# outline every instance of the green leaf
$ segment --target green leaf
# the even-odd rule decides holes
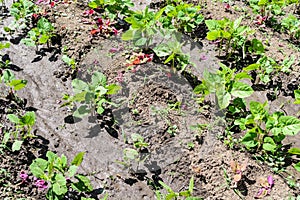
[[[88,85],[87,83],[83,81],[78,79],[74,79],[72,82],[72,86],[75,93],[78,93],[84,91],[88,91]]]
[[[30,170],[33,175],[38,178],[42,178],[45,174],[44,172],[46,169],[48,165],[48,162],[45,160],[41,158],[38,158],[33,161],[33,162],[30,166]]]
[[[300,148],[292,147],[294,148],[291,148],[287,151],[291,154],[298,155],[300,155]]]
[[[56,174],[55,177],[55,181],[53,185],[53,190],[56,195],[61,196],[59,195],[64,195],[68,190],[66,185],[67,181],[66,183],[66,178],[61,174]]]
[[[96,2],[94,1],[90,1],[92,2],[89,2],[88,6],[93,9],[97,8],[98,6]]]
[[[67,176],[69,177],[73,177],[75,174],[78,168],[78,166],[72,165],[71,165],[68,170],[67,172]]]
[[[141,37],[143,38],[141,38],[134,42],[134,45],[137,46],[142,46],[146,45],[147,41],[147,38]]]
[[[24,116],[20,118],[22,119],[21,120],[22,124],[32,126],[35,124],[36,118],[35,113],[32,111],[28,112],[26,112]]]
[[[23,141],[17,140],[15,141],[14,142],[12,146],[12,151],[14,152],[15,151],[19,151],[22,145]]]
[[[256,129],[252,129],[248,131],[244,136],[241,141],[241,143],[245,145],[248,148],[252,148],[257,146],[258,145],[257,138],[256,140],[257,136]]]
[[[300,162],[298,162],[295,166],[294,164],[294,168],[299,172],[300,172]]]
[[[272,138],[270,137],[265,137],[264,140],[263,146],[262,146],[264,150],[273,152],[275,151],[277,146],[276,145],[276,144]]]
[[[79,181],[75,183],[72,183],[72,188],[80,192],[90,192],[94,189],[93,188],[90,182],[90,181],[86,176],[80,175],[76,175],[75,178]]]
[[[174,59],[175,55],[175,53],[172,53],[164,62],[164,64],[166,64]]]
[[[8,83],[15,79],[15,77],[11,70],[5,70],[3,73],[2,78],[1,76],[2,80],[6,83]]]
[[[227,92],[223,90],[219,90],[221,91],[217,91],[216,94],[218,102],[219,107],[220,109],[224,109],[228,107],[230,103],[231,97],[231,95]]]
[[[91,112],[91,108],[90,110],[87,105],[82,105],[78,108],[77,108],[73,114],[74,117],[81,118]]]
[[[300,104],[300,90],[294,90],[295,100],[294,104]]]
[[[260,68],[260,64],[254,63],[256,64],[251,64],[248,66],[242,69],[245,71],[249,71],[256,70]]]
[[[170,187],[163,182],[161,181],[159,181],[159,184],[164,187],[164,190],[165,188],[168,192],[169,193],[174,193],[174,192],[171,187]]]
[[[110,85],[106,87],[107,91],[106,94],[111,95],[111,94],[115,94],[120,90],[121,90],[122,87],[116,84],[110,84]]]
[[[107,78],[106,77],[103,73],[99,72],[94,72],[92,76],[92,83],[91,81],[92,86],[96,87],[97,86],[100,84],[102,86],[106,86],[107,82]]]
[[[122,34],[121,40],[122,39],[124,41],[126,41],[133,40],[134,36],[134,33],[135,31],[131,29],[129,29],[129,30]]]
[[[16,90],[19,90],[25,87],[27,83],[27,80],[12,80],[9,84],[9,86],[13,87],[15,91]]]
[[[300,120],[298,118],[291,116],[282,116],[279,118],[279,122],[283,128],[282,131],[284,135],[296,135],[300,130]]]
[[[0,50],[7,48],[11,47],[10,46],[10,43],[6,42],[8,43],[1,43],[0,41]]]
[[[219,28],[219,26],[216,20],[205,20],[205,23],[209,30],[211,31],[215,30]]]
[[[81,152],[77,154],[71,163],[71,164],[76,166],[80,166],[81,162],[82,163],[84,155],[85,155],[85,152]]]
[[[126,148],[123,150],[124,156],[126,159],[126,160],[131,159],[129,160],[133,160],[137,158],[139,154],[135,149],[127,148]]]
[[[50,38],[48,35],[44,34],[39,38],[39,43],[42,44],[48,43],[47,42]]]
[[[210,41],[212,41],[217,40],[220,36],[220,31],[216,30],[214,30],[209,32],[208,31],[206,39]]]
[[[19,117],[13,114],[8,114],[7,117],[12,123],[19,124],[20,123],[20,119],[18,118]]]
[[[255,91],[253,91],[252,87],[245,83],[241,82],[235,82],[232,87],[232,89],[230,93],[234,96],[237,97],[243,98],[251,96],[251,94]]]
[[[190,194],[192,194],[194,189],[194,176],[192,176],[189,183],[189,189],[188,189]]]

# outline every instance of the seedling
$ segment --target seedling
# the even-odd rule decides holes
[[[300,104],[300,90],[294,90],[294,94],[295,98],[294,104]]]
[[[242,178],[242,174],[246,169],[248,162],[247,158],[242,164],[240,164],[236,161],[231,161],[230,164],[231,169],[234,174],[233,179],[234,183],[233,187],[236,188],[238,183]]]
[[[76,68],[76,63],[74,58],[71,58],[66,55],[64,55],[63,54],[62,59],[66,64],[72,68],[72,70],[76,70],[77,66]]]
[[[217,104],[220,109],[224,109],[228,107],[233,97],[239,98],[243,98],[248,97],[253,93],[253,89],[249,85],[239,80],[246,79],[252,79],[247,73],[241,72],[235,75],[235,69],[231,69],[224,65],[220,63],[221,70],[219,70],[215,73],[204,71],[203,76],[202,84],[195,87],[194,92],[201,95],[200,99],[204,100],[204,97],[211,93],[216,93]]]
[[[39,44],[47,44],[48,49],[50,47],[50,43],[49,42],[54,35],[54,27],[51,23],[50,21],[43,17],[39,19],[37,23],[37,27],[36,27],[32,29],[28,32],[27,37],[21,40],[25,45],[30,46],[34,46],[38,47]]]
[[[195,6],[191,4],[180,2],[180,4],[176,5],[168,4],[164,9],[165,16],[162,16],[159,20],[162,25],[163,28],[172,29],[176,29],[177,31],[184,32],[192,32],[193,29],[202,22],[204,21],[204,17],[199,13],[200,9],[200,6]]]
[[[289,35],[292,40],[295,40],[300,38],[300,20],[295,16],[291,14],[289,16],[281,20],[282,31],[286,31]]]
[[[194,180],[193,176],[192,176],[189,183],[189,187],[188,190],[183,191],[179,192],[174,192],[172,188],[164,183],[165,182],[159,181],[159,183],[167,192],[167,194],[163,194],[159,191],[156,192],[156,198],[159,200],[170,200],[175,199],[175,200],[181,197],[185,197],[186,200],[202,200],[202,198],[198,197],[194,197],[192,196],[194,188]]]
[[[78,153],[73,160],[69,166],[67,162],[67,157],[63,155],[60,157],[54,153],[49,150],[46,155],[47,160],[40,158],[35,159],[30,166],[30,171],[35,177],[47,182],[39,185],[44,185],[48,182],[48,190],[46,196],[47,199],[51,200],[62,199],[67,192],[68,192],[70,187],[79,192],[91,192],[93,189],[89,179],[85,176],[80,174],[75,175],[78,168],[82,162],[84,154],[84,152]],[[77,181],[76,182],[70,179],[74,177]]]
[[[31,132],[32,128],[35,123],[35,118],[36,120],[35,113],[33,112],[27,112],[22,116],[18,117],[17,115],[13,114],[8,114],[7,117],[10,121],[16,125],[15,127],[15,131],[13,132],[12,133],[14,140],[12,147],[12,151],[19,151],[23,142],[26,138],[30,137],[30,138],[34,136]],[[4,141],[4,146],[8,140],[9,137],[10,139],[10,134],[8,131],[6,136],[5,134]]]
[[[224,44],[225,46],[225,52],[227,56],[227,58],[229,58],[233,52],[239,49],[243,49],[243,54],[245,54],[245,44],[247,40],[248,36],[254,33],[249,27],[245,26],[240,26],[241,23],[243,18],[241,17],[233,21],[232,21],[226,18],[222,20],[205,20],[205,23],[209,30],[209,31],[206,38],[211,41],[218,41],[219,52],[219,56],[223,47]]]
[[[94,116],[97,112],[100,116],[105,110],[106,104],[117,106],[112,102],[111,102],[108,96],[116,93],[122,88],[115,84],[108,85],[106,76],[100,72],[94,72],[91,79],[91,82],[89,83],[79,79],[73,79],[72,84],[73,90],[75,94],[72,96],[65,94],[63,100],[67,101],[61,106],[73,105],[73,107],[76,103],[80,104],[74,112],[72,116],[80,118],[90,113]]]
[[[273,180],[272,176],[268,176],[267,178],[261,178],[260,177],[259,182],[261,186],[261,187],[259,191],[255,197],[256,198],[262,198],[270,194],[272,188],[274,184],[274,180]]]
[[[129,8],[134,7],[134,3],[130,0],[93,0],[87,5],[93,9],[103,9],[108,18],[109,18],[112,20],[116,19],[117,18],[122,18],[122,16],[127,16],[133,13]]]

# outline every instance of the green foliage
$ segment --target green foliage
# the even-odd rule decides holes
[[[290,68],[294,62],[296,57],[292,56],[290,58],[286,58],[283,62],[282,65],[278,65],[275,60],[271,58],[264,55],[264,56],[260,58],[257,62],[246,67],[242,70],[249,72],[247,71],[251,71],[255,70],[257,72],[259,80],[258,78],[255,82],[258,83],[258,81],[261,81],[266,84],[270,82],[273,75],[278,73],[281,72],[288,73],[290,72]]]
[[[300,104],[300,90],[294,90],[295,100],[294,104]]]
[[[160,181],[159,180],[159,184],[167,191],[167,194],[164,195],[159,191],[156,192],[156,198],[159,200],[170,200],[175,199],[175,200],[180,197],[185,197],[186,200],[199,200],[203,199],[199,197],[194,197],[192,196],[194,187],[194,179],[192,176],[189,183],[189,187],[188,189],[184,191],[178,192],[173,191],[171,187],[165,184],[164,182]]]
[[[35,123],[36,117],[34,112],[27,112],[22,116],[20,116],[20,117],[14,114],[8,114],[7,117],[10,121],[11,122],[15,124],[15,131],[12,132],[13,140],[12,151],[19,151],[23,142],[24,138],[25,139],[28,137],[33,137],[33,135],[31,133],[32,128]],[[11,135],[11,134],[9,131],[4,138],[3,142],[4,146],[8,141]],[[21,138],[22,140],[20,140],[20,136]]]
[[[93,1],[89,2],[89,7],[93,8],[93,9],[97,8],[101,8],[105,10],[105,14],[107,14],[108,18],[112,19],[113,21],[115,18],[119,18],[122,16],[120,15],[126,16],[130,15],[132,12],[129,8],[134,6],[134,3],[130,0],[91,0]]]
[[[12,24],[12,28],[18,28],[22,29],[27,28],[27,23],[30,22],[32,14],[40,12],[39,11],[38,7],[31,1],[29,0],[17,0],[19,1],[14,2],[11,7],[10,10],[10,14],[14,17],[14,21]],[[7,27],[6,29],[8,30],[12,29]]]
[[[7,48],[11,47],[10,46],[10,43],[9,42],[5,43],[0,42],[0,50]]]
[[[215,93],[216,95],[217,103],[220,109],[224,109],[228,107],[233,97],[240,98],[244,98],[249,96],[253,93],[253,89],[247,84],[240,81],[243,79],[252,79],[247,73],[241,72],[235,75],[235,69],[231,69],[224,65],[220,63],[221,69],[223,70],[219,70],[215,73],[204,71],[202,83],[196,87],[195,86],[194,92],[201,95],[200,99],[204,100],[204,97],[211,93]]]
[[[142,46],[148,46],[151,44],[154,37],[157,33],[157,29],[156,24],[159,19],[162,15],[163,9],[156,13],[152,11],[149,11],[148,7],[146,7],[143,12],[139,11],[132,13],[129,17],[125,18],[125,21],[129,23],[131,25],[129,30],[122,34],[122,40],[127,41],[132,40],[135,46],[141,47]]]
[[[75,103],[81,104],[75,111],[73,114],[74,117],[82,118],[84,116],[90,113],[94,114],[96,112],[101,115],[105,110],[105,104],[109,104],[114,105],[106,96],[111,95],[116,93],[122,88],[115,84],[107,85],[107,79],[103,73],[99,72],[94,72],[91,78],[91,83],[85,82],[79,79],[75,79],[72,81],[72,85],[74,93],[74,96],[64,95],[63,99],[68,101],[61,106],[72,105]]]
[[[179,69],[183,71],[187,66],[190,62],[190,56],[184,53],[183,53],[182,49],[183,43],[179,42],[181,41],[181,36],[183,36],[179,33],[171,32],[173,31],[169,32],[166,31],[164,36],[165,38],[172,37],[167,41],[169,42],[163,42],[153,48],[153,50],[158,57],[162,57],[166,58],[164,62],[164,64],[170,63],[171,61],[171,65],[174,69],[175,68]]]
[[[74,190],[81,192],[91,192],[93,189],[89,179],[85,176],[79,174],[75,175],[78,168],[83,160],[84,152],[81,152],[77,154],[69,166],[67,162],[67,157],[63,155],[60,157],[54,153],[49,150],[46,155],[47,160],[40,158],[35,159],[30,166],[30,170],[33,175],[38,178],[46,181],[50,183],[46,197],[51,200],[55,200],[62,199],[69,190],[70,185]],[[77,181],[72,181],[73,176]]]
[[[291,116],[286,116],[281,112],[275,112],[270,114],[265,107],[267,106],[267,101],[263,104],[256,102],[252,101],[250,104],[250,110],[251,114],[244,118],[239,119],[235,121],[235,125],[239,126],[241,130],[246,130],[246,134],[244,136],[241,141],[248,149],[256,148],[257,150],[262,147],[263,150],[273,153],[279,150],[282,146],[282,140],[288,135],[296,135],[300,130],[300,120],[295,117]]]
[[[284,14],[282,9],[288,4],[293,3],[285,0],[270,0],[272,1],[266,0],[249,0],[250,7],[252,8],[253,12],[261,15],[262,16],[269,16],[271,15],[269,14],[280,15]]]
[[[299,39],[300,37],[300,20],[294,15],[291,14],[287,17],[281,20],[282,31],[284,31],[288,33],[291,39]]]
[[[209,30],[206,37],[208,40],[212,41],[221,40],[219,41],[219,45],[220,51],[223,47],[224,44],[225,46],[225,50],[226,54],[228,54],[230,49],[231,49],[229,56],[230,58],[230,54],[236,50],[241,49],[243,49],[243,54],[244,52],[244,47],[248,37],[248,35],[255,33],[247,26],[242,26],[240,25],[242,21],[242,16],[234,21],[228,20],[230,19],[225,18],[221,20],[205,20],[205,23]]]
[[[24,80],[16,79],[14,74],[13,74],[11,70],[4,70],[2,75],[1,77],[1,81],[5,83],[11,90],[18,90],[22,89],[26,86],[27,82],[28,81]]]
[[[63,61],[74,70],[76,69],[76,64],[75,59],[71,58],[66,55],[63,55],[62,58]]]
[[[29,31],[26,38],[22,39],[21,42],[28,46],[35,46],[39,44],[47,44],[49,47],[49,42],[54,35],[54,28],[50,21],[43,17],[39,19],[39,20],[37,23],[37,27],[34,28]]]
[[[294,148],[290,148],[288,152],[289,153],[293,155],[295,155],[299,156],[300,154],[300,148],[292,147]],[[294,167],[299,173],[300,171],[300,162],[298,162],[298,163],[294,165]]]
[[[162,24],[163,29],[164,28],[171,29],[175,29],[182,32],[192,32],[193,29],[202,22],[203,22],[204,18],[199,12],[200,10],[200,6],[195,6],[192,4],[182,2],[178,5],[168,4],[164,9],[164,14],[159,20]]]

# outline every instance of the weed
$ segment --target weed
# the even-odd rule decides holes
[[[48,200],[62,199],[68,191],[70,186],[75,190],[79,192],[91,192],[93,189],[89,179],[85,176],[79,174],[75,175],[78,168],[82,162],[84,154],[83,152],[77,154],[69,166],[67,162],[67,157],[63,155],[60,157],[54,153],[49,150],[46,155],[47,160],[40,158],[35,159],[30,166],[30,170],[33,175],[37,178],[36,181],[36,186],[42,189],[48,189],[46,196]],[[76,182],[70,179],[73,177],[78,180]]]

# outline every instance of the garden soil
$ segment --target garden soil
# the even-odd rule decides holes
[[[216,137],[224,131],[227,122],[219,120],[220,112],[214,105],[214,96],[209,96],[211,104],[200,108],[194,97],[193,88],[205,69],[212,71],[217,69],[219,59],[213,45],[204,40],[196,43],[190,38],[184,38],[187,43],[184,49],[191,55],[191,59],[197,66],[188,68],[188,73],[182,74],[155,62],[143,64],[134,70],[127,70],[125,55],[133,51],[129,43],[121,41],[119,37],[108,38],[91,38],[89,31],[93,25],[82,23],[82,13],[87,8],[80,2],[67,4],[58,4],[53,13],[56,28],[62,36],[61,44],[51,50],[41,48],[37,53],[35,48],[27,47],[20,43],[14,44],[4,52],[9,56],[12,63],[22,70],[15,73],[18,78],[26,79],[28,83],[25,89],[18,92],[19,97],[26,99],[25,109],[34,109],[37,117],[34,133],[38,136],[34,144],[23,145],[21,155],[13,154],[1,158],[0,168],[6,168],[10,165],[6,160],[16,159],[22,167],[8,170],[14,171],[15,183],[19,183],[17,171],[28,170],[28,166],[35,157],[44,156],[48,149],[71,158],[79,152],[86,152],[84,160],[78,172],[89,176],[95,189],[91,196],[99,198],[103,197],[105,192],[109,194],[109,199],[123,200],[142,199],[155,199],[155,187],[160,179],[175,191],[181,191],[188,188],[190,178],[194,177],[195,185],[193,195],[208,199],[253,199],[260,187],[258,179],[272,175],[275,181],[272,191],[267,198],[281,200],[298,193],[288,187],[283,175],[274,175],[267,166],[258,163],[247,153],[229,149]],[[102,117],[90,116],[79,119],[72,117],[72,110],[66,107],[61,107],[63,94],[72,94],[70,69],[61,60],[61,53],[59,49],[64,46],[70,47],[68,54],[77,58],[79,69],[77,77],[87,81],[90,73],[98,70],[107,76],[110,83],[117,82],[123,89],[117,94],[112,96],[112,101],[117,104],[106,111]],[[269,102],[271,111],[281,110],[290,115],[299,115],[299,106],[291,105],[292,95],[284,90],[291,91],[290,87],[299,86],[299,65],[290,75],[278,76],[277,81],[282,84],[282,88],[278,93],[278,98]],[[142,135],[150,146],[140,156],[144,161],[131,162],[129,167],[124,165],[123,150],[132,147],[131,135],[135,133]],[[240,162],[248,161],[247,169],[237,187],[241,193],[237,195],[226,181],[226,175],[233,176],[230,166],[232,160]],[[294,54],[299,63],[299,51],[295,53],[277,33],[271,33],[270,54],[280,60],[282,56],[275,46],[280,40],[285,47],[284,52],[288,55]],[[239,13],[225,11],[221,4],[208,2],[204,10],[215,19],[222,15],[234,19]],[[268,100],[268,94],[275,91],[271,87],[257,92],[246,101],[254,100],[262,102]],[[25,194],[31,195],[33,199],[42,199],[43,192],[28,188]],[[287,139],[286,143],[290,142],[295,146],[300,147],[299,136]],[[209,124],[208,128],[202,131],[190,128],[199,124]],[[151,2],[139,1],[137,9],[142,8]],[[289,170],[300,180],[299,175],[291,167]],[[112,48],[120,49],[115,54],[109,53]],[[9,106],[3,101],[1,108]],[[176,102],[182,102],[181,107],[176,106]],[[15,190],[22,190],[21,185]],[[1,197],[6,197],[3,192]],[[194,144],[193,148],[188,144]],[[170,108],[170,104],[175,106]]]

